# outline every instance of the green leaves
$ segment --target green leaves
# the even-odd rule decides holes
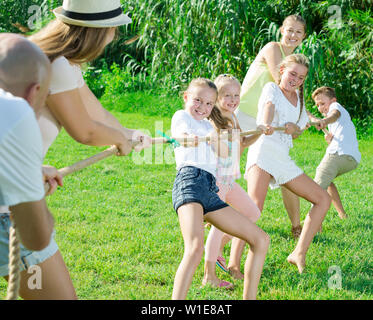
[[[305,85],[307,106],[312,109],[313,102],[310,95],[317,87],[325,85],[335,87],[339,102],[346,107],[354,119],[359,119],[363,132],[365,123],[372,123],[373,105],[373,84],[371,77],[373,70],[373,19],[368,0],[355,1],[351,0],[328,0],[322,1],[300,0],[288,1],[268,0],[264,1],[250,0],[127,0],[122,2],[123,10],[131,16],[133,23],[120,27],[120,38],[106,49],[102,59],[93,62],[85,77],[89,85],[99,97],[105,94],[119,95],[125,92],[132,92],[137,90],[162,89],[177,95],[192,78],[204,76],[213,79],[220,73],[231,73],[242,81],[250,65],[262,47],[270,41],[279,41],[281,35],[279,28],[286,15],[300,13],[307,22],[307,37],[297,50],[310,58],[311,66]],[[49,10],[61,4],[61,0],[35,0],[15,1],[5,0],[0,2],[0,31],[21,32],[14,25],[15,21],[26,27],[29,16],[27,10],[30,5],[48,6]],[[141,36],[136,42],[126,45],[126,41],[137,35]],[[48,20],[54,16],[49,11]],[[115,67],[109,68],[115,63]]]

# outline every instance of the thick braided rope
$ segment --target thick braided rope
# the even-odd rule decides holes
[[[9,251],[9,275],[7,293],[6,300],[15,300],[18,298],[18,294],[20,283],[20,268],[19,264],[20,260],[20,248],[19,243],[16,232],[16,228],[14,222],[10,228]]]

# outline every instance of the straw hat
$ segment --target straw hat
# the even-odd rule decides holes
[[[57,8],[53,10],[54,13],[57,18],[67,24],[89,27],[101,28],[114,27],[131,23],[132,21],[127,15],[122,12],[120,0],[63,0],[63,6]]]

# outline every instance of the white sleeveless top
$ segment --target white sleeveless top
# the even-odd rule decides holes
[[[52,73],[50,87],[50,95],[72,90],[83,87],[85,83],[83,78],[81,68],[77,65],[72,65],[65,57],[61,56],[53,61],[52,65]],[[44,106],[40,113],[38,121],[42,135],[43,143],[43,157],[46,154],[50,146],[56,138],[60,131],[61,126],[57,119],[52,114],[47,106]]]

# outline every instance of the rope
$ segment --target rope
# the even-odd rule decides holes
[[[6,300],[17,300],[18,296],[18,293],[20,285],[20,248],[19,243],[16,232],[16,226],[12,221],[12,225],[10,228],[9,252],[9,275],[7,293]]]
[[[13,222],[10,228],[9,253],[9,276],[7,294],[6,300],[17,300],[20,282],[20,270],[19,266],[20,258],[20,250],[19,243],[16,232],[15,224]],[[63,177],[87,167],[97,162],[115,154],[119,151],[116,146],[113,146],[93,156],[75,163],[75,164],[63,168],[58,170]],[[171,139],[163,137],[161,138],[152,138],[152,144],[156,144],[173,143],[174,141],[181,142],[193,142],[195,138],[173,138]],[[239,136],[245,136],[255,134],[260,134],[261,130],[250,130],[252,131],[241,132]],[[200,137],[197,139],[201,142],[208,142],[212,137]],[[46,194],[51,186],[47,183],[45,183],[44,187]],[[286,129],[282,127],[274,128],[275,131],[282,131]],[[140,142],[136,140],[132,142],[133,147]]]
[[[325,133],[323,134],[329,134],[329,131],[325,128],[321,130]],[[317,124],[317,122],[314,122],[310,121],[309,124],[313,126],[316,126]]]

